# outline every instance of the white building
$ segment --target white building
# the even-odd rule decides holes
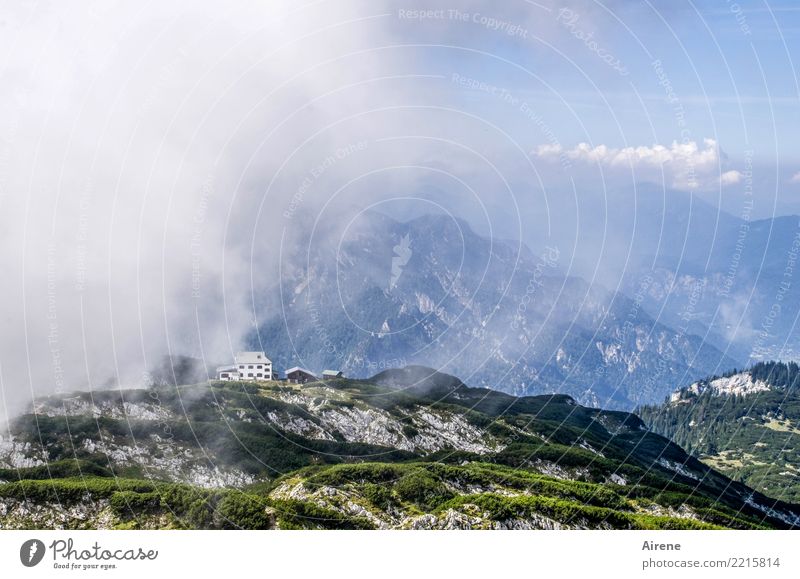
[[[240,378],[235,366],[231,365],[232,366],[221,366],[216,368],[216,375],[218,380],[223,381],[238,381]]]
[[[234,358],[234,365],[230,366],[224,366],[216,368],[217,374],[217,379],[223,381],[260,381],[275,380],[273,369],[272,361],[266,357],[265,352],[238,352]]]

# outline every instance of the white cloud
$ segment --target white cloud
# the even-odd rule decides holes
[[[222,9],[217,2],[196,2],[142,7],[135,2],[77,8],[57,3],[7,5],[0,9],[2,65],[0,69],[0,266],[7,280],[0,303],[0,424],[6,408],[15,408],[36,394],[61,389],[102,387],[111,377],[126,385],[134,384],[168,352],[204,356],[210,362],[225,360],[251,326],[253,295],[278,278],[276,249],[286,222],[279,219],[303,176],[345,146],[386,135],[398,113],[358,117],[359,113],[405,100],[402,83],[374,81],[395,71],[391,54],[369,50],[386,40],[377,8],[352,1],[320,6],[286,0]],[[366,159],[366,154],[340,160],[305,196],[301,212],[313,214],[336,171]]]
[[[525,49],[553,50],[531,38],[544,39],[596,64],[598,56],[554,20],[563,4],[579,12],[587,33],[595,31],[604,12],[587,0],[502,4],[471,0],[458,3],[462,11],[488,18],[411,20],[398,17],[406,2],[353,0],[331,3],[274,0],[268,3],[240,3],[223,11],[217,1],[142,4],[128,0],[115,3],[5,3],[0,10],[0,230],[0,267],[6,280],[0,305],[0,423],[5,409],[53,388],[96,387],[114,375],[122,384],[136,381],[166,351],[204,356],[210,361],[223,361],[250,326],[254,297],[281,276],[276,264],[284,230],[293,236],[351,178],[374,171],[383,181],[350,184],[338,199],[371,202],[387,183],[407,195],[415,181],[400,170],[385,178],[378,168],[420,165],[419,159],[478,174],[473,155],[443,150],[437,141],[409,146],[409,135],[445,137],[479,150],[508,145],[501,134],[488,143],[485,126],[427,104],[453,105],[429,89],[429,61],[414,46],[427,43],[475,46],[493,52],[497,41],[524,43]],[[671,162],[673,179],[685,179],[676,167],[690,161],[701,168],[716,166],[720,154],[714,142],[699,149],[695,144],[618,150],[585,146],[565,153],[654,171]],[[318,167],[327,167],[306,191],[303,180]],[[494,203],[506,212],[497,187],[487,186]],[[337,155],[362,141],[369,146],[353,155]],[[292,221],[282,217],[293,204],[301,206]],[[432,6],[450,9],[452,2],[435,0]],[[542,156],[563,153],[544,146]]]
[[[735,184],[739,183],[743,177],[742,173],[736,170],[730,170],[725,172],[720,175],[720,182],[723,186]]]
[[[0,417],[34,395],[62,389],[102,387],[110,377],[125,385],[136,384],[166,351],[224,361],[253,327],[253,308],[280,278],[278,248],[290,247],[324,207],[323,227],[338,221],[329,217],[355,211],[383,195],[414,190],[409,171],[382,172],[383,167],[418,166],[421,158],[466,171],[475,167],[474,157],[461,152],[442,154],[438,142],[409,144],[408,136],[445,135],[455,143],[486,142],[485,133],[438,109],[417,106],[431,83],[413,50],[400,49],[406,43],[478,38],[488,47],[499,38],[523,41],[508,34],[517,23],[532,33],[555,28],[540,17],[551,8],[497,8],[486,0],[468,0],[460,6],[474,14],[492,15],[495,20],[403,19],[398,12],[410,7],[394,0],[349,0],[333,3],[276,0],[225,7],[211,0],[147,4],[126,0],[115,4],[5,3],[0,9],[0,242],[0,268],[6,280],[0,305]],[[373,181],[352,179],[374,173]],[[443,10],[451,4],[437,0]]]
[[[733,170],[721,171],[727,161],[716,140],[707,138],[700,144],[694,141],[679,143],[675,141],[669,146],[659,145],[616,148],[603,145],[592,146],[586,143],[581,143],[570,149],[565,149],[559,144],[541,145],[533,152],[533,156],[545,160],[565,159],[585,165],[599,165],[604,171],[619,172],[632,176],[637,181],[665,182],[671,187],[684,190],[706,189],[721,185],[731,185],[739,182],[742,176],[740,172]]]
[[[793,184],[800,184],[800,171],[796,173],[790,178],[789,182]]]

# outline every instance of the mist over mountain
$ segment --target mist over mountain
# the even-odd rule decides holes
[[[651,254],[640,251],[643,255],[623,277],[623,291],[631,294],[639,291],[643,308],[669,325],[679,325],[682,318],[696,331],[706,327],[705,339],[739,360],[754,361],[776,358],[791,359],[797,355],[800,340],[795,329],[800,309],[800,300],[796,290],[796,266],[800,244],[800,216],[783,216],[752,221],[746,211],[738,218],[702,203],[693,203],[692,209],[671,216],[664,228],[678,234]],[[648,247],[644,242],[636,244],[637,248]]]
[[[800,340],[795,329],[800,307],[797,291],[797,259],[800,248],[800,217],[791,215],[755,218],[766,213],[762,198],[751,189],[726,193],[725,205],[732,211],[723,210],[710,196],[634,182],[628,188],[604,189],[602,194],[589,194],[584,184],[573,201],[564,193],[548,206],[549,212],[536,215],[539,222],[551,221],[558,224],[546,234],[543,229],[525,228],[523,239],[529,246],[557,245],[570,259],[571,273],[595,281],[635,299],[648,314],[664,324],[700,336],[735,359],[756,361],[775,358],[790,359],[797,355]]]
[[[38,396],[71,389],[142,385],[163,355],[199,358],[203,367],[229,361],[259,326],[269,327],[264,347],[289,363],[302,358],[322,367],[329,345],[309,340],[326,325],[295,315],[280,337],[281,303],[269,294],[286,272],[288,285],[302,282],[307,260],[327,261],[321,250],[338,246],[337,228],[387,200],[408,205],[396,215],[402,223],[436,211],[463,219],[485,238],[521,240],[534,251],[524,268],[531,272],[546,247],[559,249],[558,274],[542,282],[523,332],[511,333],[510,320],[527,283],[517,278],[503,294],[508,275],[495,266],[468,311],[459,317],[466,295],[443,299],[441,320],[416,293],[432,299],[454,283],[468,293],[481,279],[475,271],[453,280],[457,256],[446,256],[451,272],[421,273],[419,293],[405,279],[424,253],[414,250],[391,292],[389,277],[401,231],[377,247],[386,252],[373,294],[355,285],[364,258],[342,273],[343,301],[358,299],[376,309],[379,339],[361,343],[364,333],[346,320],[325,329],[353,359],[344,366],[408,357],[477,375],[481,382],[512,390],[525,387],[573,390],[583,400],[628,405],[637,399],[622,366],[653,368],[656,360],[633,362],[631,344],[596,378],[597,358],[626,307],[614,302],[606,329],[591,308],[622,292],[654,321],[686,338],[697,335],[733,359],[794,352],[794,292],[779,293],[794,236],[792,222],[752,220],[797,212],[800,176],[791,121],[766,126],[761,112],[770,95],[759,92],[747,73],[763,65],[784,105],[796,105],[796,87],[780,85],[793,77],[779,54],[753,61],[749,52],[734,69],[747,113],[740,124],[726,122],[742,111],[727,98],[733,86],[684,78],[678,94],[693,132],[682,133],[650,53],[629,31],[646,29],[667,75],[691,66],[717,82],[721,55],[704,47],[687,50],[665,22],[692,20],[688,11],[660,5],[658,14],[624,1],[611,13],[586,0],[568,1],[568,19],[557,1],[513,4],[471,0],[456,4],[473,18],[421,18],[403,2],[354,0],[325,6],[277,1],[228,9],[223,16],[213,2],[77,11],[58,3],[3,6],[1,46],[6,57],[0,85],[0,264],[8,280],[0,307],[5,330],[0,337],[0,420],[5,421]],[[675,349],[636,391],[660,390],[663,373],[680,386],[688,368],[713,369],[659,330],[650,336]],[[606,65],[575,36],[575,16],[583,29],[624,60],[625,75]],[[317,247],[307,257],[301,231],[311,227]],[[426,321],[403,333],[399,315]],[[323,318],[335,318],[342,308],[325,299]],[[454,6],[439,0],[427,3],[441,16]],[[739,221],[752,221],[740,253]],[[739,51],[740,37],[724,39]],[[557,305],[551,317],[544,294]],[[392,340],[404,341],[390,356]],[[574,324],[570,307],[582,312]]]
[[[658,400],[676,387],[737,364],[735,360],[696,335],[661,324],[629,297],[564,273],[566,258],[557,247],[545,247],[537,254],[521,243],[480,237],[463,221],[446,215],[425,215],[403,223],[377,212],[367,212],[341,227],[338,246],[311,238],[298,255],[287,255],[279,289],[280,300],[260,302],[258,318],[263,321],[250,337],[250,346],[267,351],[280,368],[299,365],[320,371],[324,368],[342,369],[347,375],[364,377],[382,369],[419,363],[463,376],[474,384],[521,395],[558,392],[571,395],[584,404],[622,409]]]

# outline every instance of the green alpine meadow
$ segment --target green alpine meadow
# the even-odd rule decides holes
[[[13,420],[0,445],[0,527],[6,529],[788,529],[800,524],[800,506],[758,481],[705,456],[689,453],[631,413],[583,407],[566,395],[516,396],[463,384],[460,379],[418,365],[385,371],[365,380],[338,378],[294,384],[283,381],[208,382],[137,389],[66,393],[38,399],[28,412]],[[762,427],[776,436],[788,434],[792,422],[782,413],[771,417],[781,428]],[[726,458],[725,448],[716,448],[713,456]],[[650,421],[654,410],[642,414]]]
[[[704,463],[735,480],[740,481],[772,498],[795,503],[800,503],[800,381],[800,369],[796,363],[763,362],[741,371],[734,371],[698,382],[677,391],[662,404],[642,407],[637,412],[653,431],[670,438]]]

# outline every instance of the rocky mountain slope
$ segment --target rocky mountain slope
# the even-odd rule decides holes
[[[521,244],[478,236],[465,223],[442,216],[425,216],[403,223],[372,212],[349,224],[338,245],[311,240],[293,257],[288,255],[281,276],[280,301],[256,304],[261,323],[249,340],[253,348],[266,350],[280,368],[299,364],[313,369],[338,368],[355,377],[366,377],[381,369],[417,363],[432,366],[463,377],[471,383],[519,395],[561,392],[591,406],[629,410],[639,404],[659,401],[677,385],[687,384],[711,373],[736,366],[736,362],[692,332],[704,330],[694,326],[690,332],[670,328],[646,314],[639,301],[561,273],[568,270],[570,257],[551,247],[538,256]]]
[[[556,244],[565,255],[574,256],[577,274],[590,280],[596,272],[607,287],[617,288],[640,304],[641,309],[667,326],[704,337],[707,341],[743,363],[774,359],[793,359],[800,350],[800,334],[794,331],[794,321],[800,311],[800,294],[787,286],[795,277],[797,255],[800,248],[800,216],[780,215],[758,219],[759,191],[730,191],[726,206],[733,209],[732,213],[720,209],[710,196],[643,184],[634,188],[608,189],[601,195],[586,195],[575,201],[578,205],[555,203],[554,214],[541,215],[538,221],[558,223],[553,229],[530,227],[523,232],[523,239],[533,248]],[[779,306],[782,315],[770,313]],[[711,374],[731,369],[721,368]]]
[[[790,289],[800,244],[800,216],[784,216],[755,220],[750,218],[751,204],[743,198],[741,215],[731,215],[691,195],[669,192],[670,208],[662,213],[657,207],[663,202],[663,194],[645,201],[638,215],[640,226],[629,242],[634,254],[623,280],[622,291],[630,295],[639,294],[642,309],[672,327],[687,327],[690,333],[700,332],[708,341],[737,359],[759,361],[794,358],[800,349],[800,338],[794,330],[794,321],[800,311],[800,294]],[[773,311],[779,307],[781,315],[776,316]]]
[[[177,387],[166,385],[150,389],[75,393],[38,400],[30,413],[14,420],[0,445],[0,528],[524,528],[790,528],[800,524],[800,507],[767,497],[715,471],[663,437],[649,432],[634,414],[583,407],[565,395],[518,397],[486,389],[467,387],[457,378],[420,367],[386,371],[366,380],[337,380],[299,385],[280,383],[204,383]]]
[[[656,431],[671,438],[712,467],[774,498],[796,502],[800,500],[800,386],[800,372],[796,363],[758,363],[748,370],[700,381],[672,394],[664,404],[644,407],[638,411],[646,423]]]

